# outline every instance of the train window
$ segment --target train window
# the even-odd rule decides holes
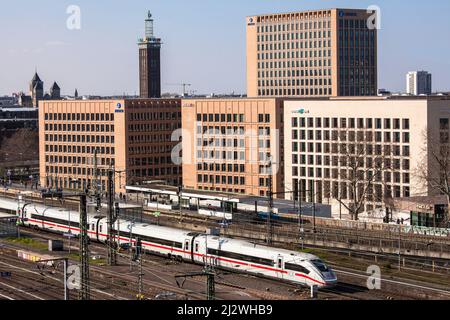
[[[185,243],[185,250],[189,250],[189,242],[188,239]]]
[[[91,226],[91,230],[93,230],[94,232],[95,228],[95,224],[92,224]]]
[[[309,270],[304,267],[300,265],[289,263],[285,263],[285,269],[293,271],[296,271],[305,274],[309,274],[310,272]]]
[[[99,225],[99,231],[101,234],[102,230],[102,225]]]
[[[218,256],[241,260],[243,261],[255,263],[263,265],[271,266],[273,267],[274,266],[274,262],[273,260],[257,257],[245,255],[237,253],[208,248],[207,250],[209,255],[210,254]]]
[[[174,247],[182,249],[183,247],[183,243],[169,240],[152,237],[141,235],[139,234],[140,237],[142,241],[145,241],[155,243],[161,245],[172,247]],[[120,231],[119,234],[120,236],[129,237],[130,237],[130,234],[128,232],[124,232]]]
[[[199,243],[195,243],[195,252],[198,252],[199,250]]]
[[[311,263],[322,272],[328,272],[329,270],[329,269],[321,260],[317,259],[315,260],[311,260]]]
[[[31,218],[33,219],[37,219],[43,221],[51,222],[56,223],[62,225],[68,225],[68,223],[66,220],[55,218],[42,216],[40,215],[32,214]],[[79,223],[71,221],[70,224],[71,227],[79,227]]]

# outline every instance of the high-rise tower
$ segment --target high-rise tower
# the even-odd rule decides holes
[[[415,71],[413,72],[409,72],[406,77],[407,79],[407,93],[411,95],[432,95],[432,75],[426,71]]]
[[[154,37],[153,20],[150,11],[148,13],[148,17],[145,21],[145,37],[139,40],[139,56],[140,90],[140,98],[161,98],[161,60],[160,56],[161,46],[161,39]]]
[[[373,96],[377,95],[378,84],[377,79],[377,17],[375,13],[370,13],[365,9],[327,9],[310,11],[262,15],[247,17],[247,91],[249,97],[317,97],[340,96]]]

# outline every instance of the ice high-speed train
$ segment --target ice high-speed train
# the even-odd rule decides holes
[[[263,246],[244,241],[176,229],[139,223],[132,225],[132,234],[130,238],[130,221],[118,219],[114,226],[115,231],[119,230],[119,235],[115,240],[121,244],[136,244],[137,238],[141,239],[143,249],[149,253],[155,254],[199,264],[208,263],[216,267],[294,283],[306,286],[316,285],[321,288],[334,286],[337,282],[336,273],[317,257],[313,255]],[[18,203],[12,200],[0,199],[0,209],[18,215],[23,225],[57,233],[66,233],[70,232],[75,235],[79,235],[79,213],[60,208],[51,208],[36,204],[27,204],[18,209]],[[88,215],[88,233],[91,240],[105,242],[107,238],[107,224],[106,217]]]

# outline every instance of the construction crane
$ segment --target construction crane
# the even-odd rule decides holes
[[[186,96],[187,94],[186,87],[188,87],[192,86],[192,84],[186,83],[178,83],[174,84],[172,83],[168,83],[170,84],[166,84],[164,85],[171,86],[181,86],[183,89],[183,96]]]

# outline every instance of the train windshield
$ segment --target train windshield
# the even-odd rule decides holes
[[[326,264],[320,260],[318,259],[314,260],[311,260],[311,262],[319,271],[324,272],[329,272],[330,270]]]

